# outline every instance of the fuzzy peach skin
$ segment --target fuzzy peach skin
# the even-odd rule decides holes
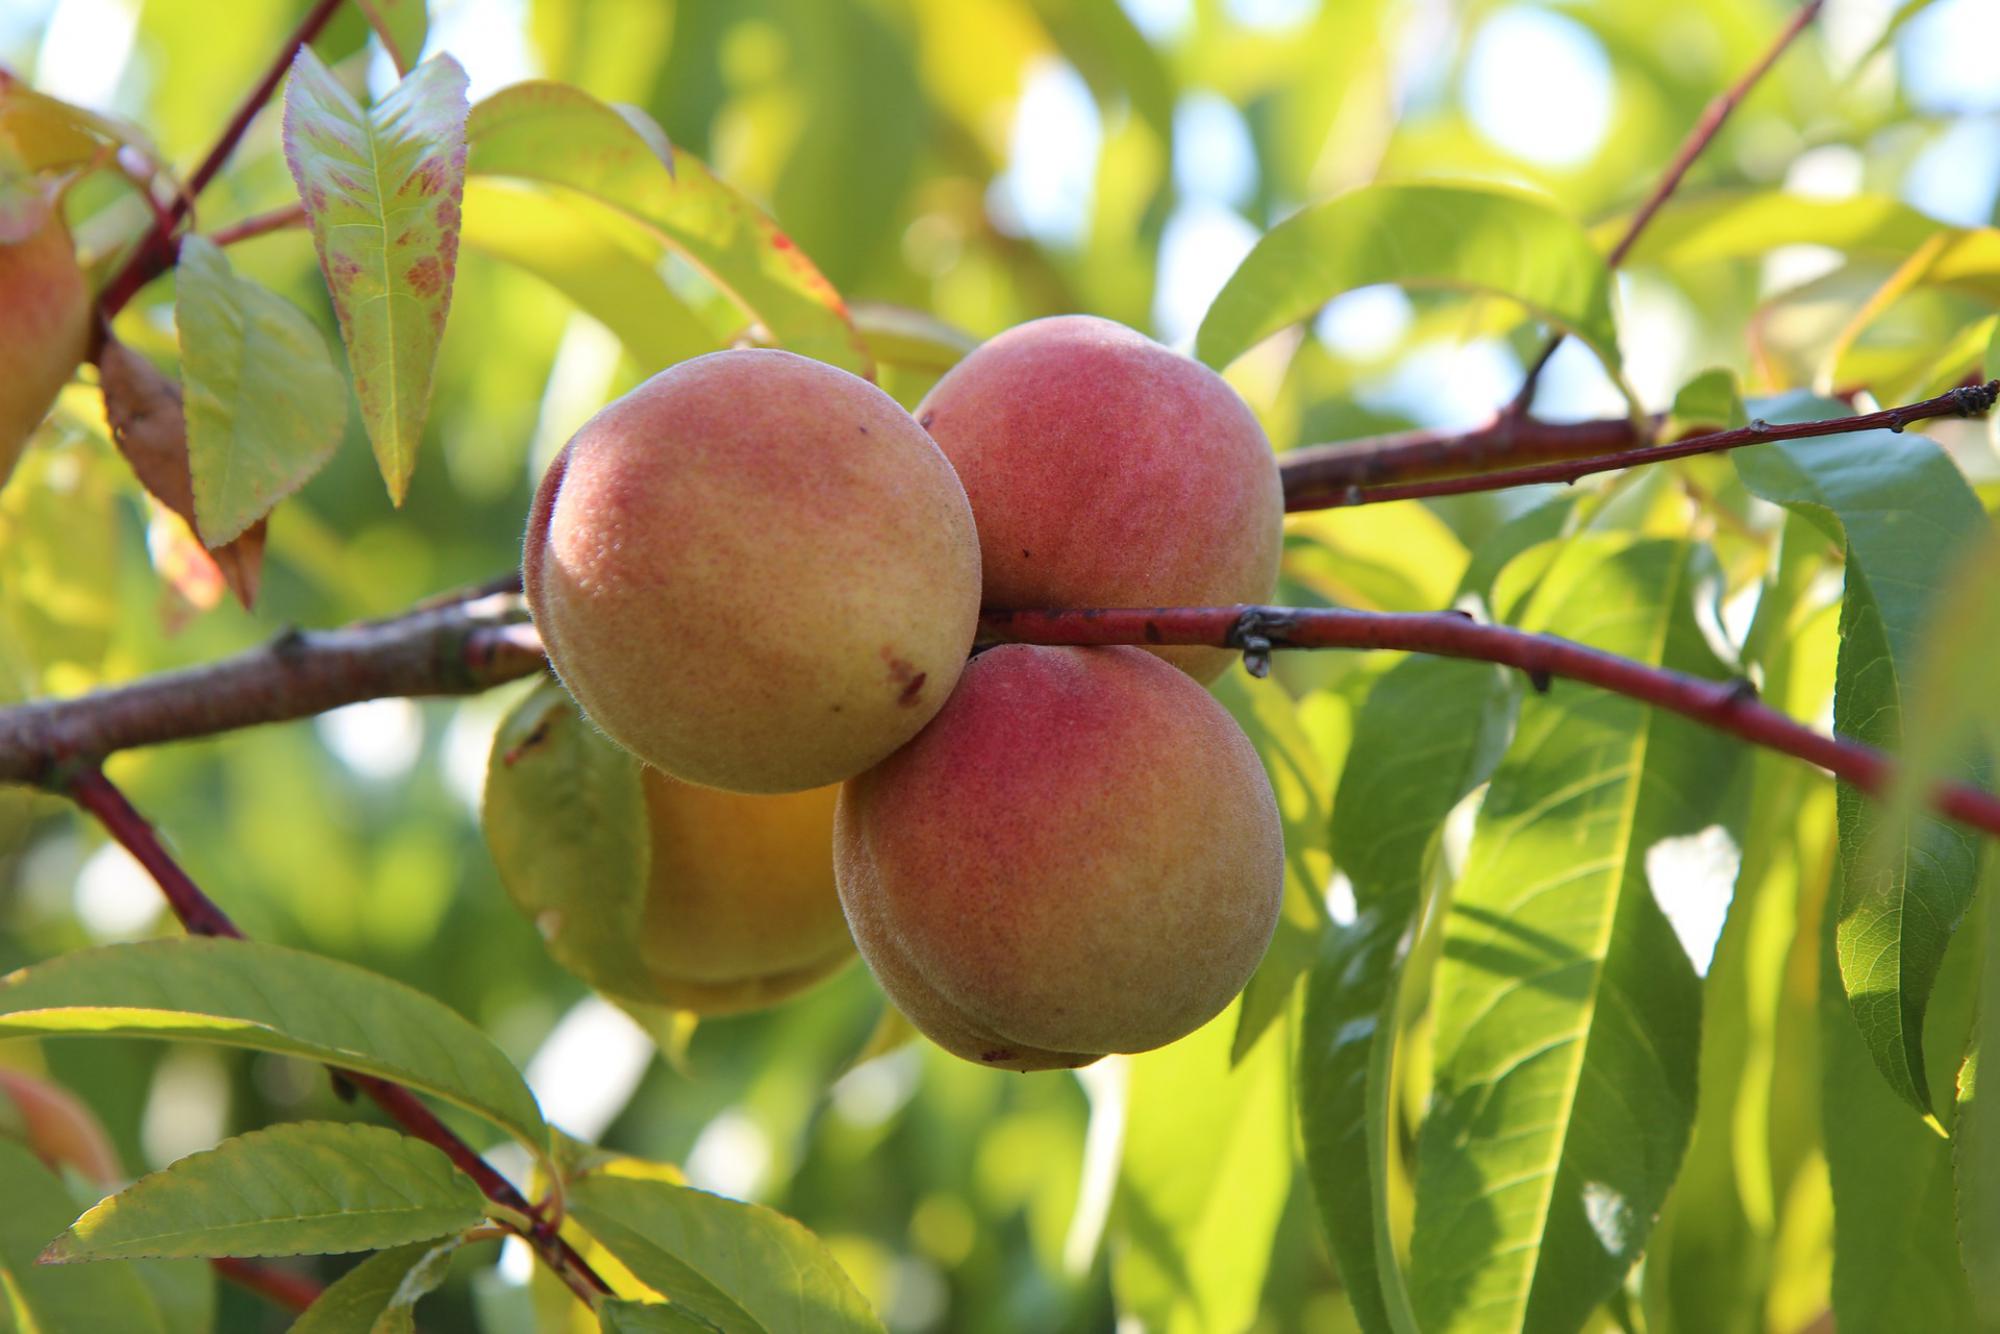
[[[892,1001],[933,1041],[967,1060],[1017,1071],[1080,1066],[1108,1053],[1148,1051],[1191,1032],[1224,1009],[1256,969],[1276,926],[1283,876],[1282,836],[1275,799],[1253,747],[1225,710],[1184,673],[1136,648],[1002,646],[975,657],[943,711],[913,743],[842,788],[833,847],[839,891],[858,948]]]
[[[107,1186],[124,1178],[123,1170],[107,1133],[93,1111],[69,1091],[46,1080],[19,1071],[0,1069],[0,1098],[11,1105],[0,1109],[0,1134],[16,1130],[29,1149],[51,1168],[70,1167],[94,1184]]]
[[[0,246],[0,484],[4,484],[28,440],[85,354],[89,317],[89,290],[76,261],[70,235],[60,217],[52,216],[37,233],[22,242]]]
[[[972,514],[953,470],[926,434],[886,393],[847,372],[782,351],[751,349],[711,353],[658,374],[600,412],[577,433],[542,482],[525,540],[524,583],[534,617],[557,673],[598,727],[641,759],[686,782],[749,793],[796,791],[837,782],[883,759],[922,728],[947,698],[969,652],[978,616],[979,552]]]
[[[919,405],[915,414],[956,468],[973,507],[984,558],[984,602],[995,609],[1216,605],[1269,601],[1276,587],[1284,502],[1275,456],[1257,418],[1218,374],[1113,321],[1065,315],[1021,324],[980,346],[944,376]],[[1152,650],[1205,682],[1222,673],[1233,657],[1227,651],[1200,646]]]
[[[650,823],[651,862],[639,949],[664,1004],[708,1015],[776,1004],[836,971],[853,957],[854,949],[835,890],[830,844],[838,786],[828,786],[794,794],[756,796],[723,792],[679,782],[649,768],[642,774]]]

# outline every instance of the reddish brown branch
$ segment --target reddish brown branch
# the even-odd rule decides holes
[[[1702,679],[1620,657],[1560,638],[1480,623],[1454,613],[1401,614],[1275,607],[1228,606],[1113,610],[990,612],[981,619],[982,634],[995,640],[1072,645],[1123,644],[1204,645],[1254,649],[1259,639],[1273,648],[1334,648],[1399,650],[1490,662],[1517,668],[1539,683],[1558,677],[1582,682],[1679,714],[1743,740],[1813,763],[1870,794],[1881,793],[1893,768],[1883,753],[1858,743],[1821,734],[1758,702],[1749,684]],[[1955,783],[1938,787],[1932,797],[1937,809],[1952,819],[2000,837],[2000,796]]]
[[[1731,87],[1710,102],[1651,192],[1630,219],[1620,239],[1607,256],[1607,267],[1617,269],[1660,209],[1677,190],[1694,163],[1712,143],[1731,114],[1805,28],[1815,20],[1825,0],[1807,0],[1754,65]],[[1527,372],[1519,391],[1502,415],[1523,416],[1531,409],[1541,374],[1566,335],[1560,329],[1551,335]]]
[[[1508,489],[1532,484],[1570,483],[1593,474],[1775,441],[1818,437],[1884,428],[1897,432],[1914,423],[1941,417],[1981,415],[1991,410],[2000,396],[2000,380],[1960,388],[1924,401],[1861,415],[1794,423],[1754,422],[1744,427],[1689,436],[1677,441],[1605,454],[1457,476],[1374,485],[1351,484],[1329,489],[1325,478],[1339,475],[1345,466],[1339,455],[1304,459],[1295,471],[1288,459],[1283,465],[1287,509],[1297,511]],[[1514,448],[1545,449],[1560,458],[1563,449],[1589,438],[1597,422],[1558,427],[1523,419],[1486,428],[1493,438],[1511,440]],[[1438,445],[1409,451],[1404,461],[1418,469],[1436,466]]]
[[[1420,430],[1292,449],[1279,458],[1287,510],[1302,511],[1356,503],[1348,494],[1357,488],[1478,473],[1498,466],[1601,456],[1636,445],[1639,436],[1630,417],[1569,423],[1548,423],[1522,417],[1502,417],[1476,429],[1452,432]]]
[[[294,203],[251,216],[225,227],[219,228],[209,237],[217,246],[225,247],[274,232],[305,225],[306,217],[303,203]]]
[[[174,231],[192,209],[193,201],[221,170],[287,72],[298,50],[315,39],[333,16],[342,0],[317,0],[246,97],[165,214],[165,218],[150,231],[101,292],[97,303],[102,320],[109,321],[145,286],[174,265],[179,247]]]
[[[508,1180],[496,1171],[409,1090],[377,1077],[343,1069],[334,1073],[363,1092],[408,1133],[440,1149],[477,1184],[487,1199],[513,1218],[524,1219],[523,1235],[541,1254],[547,1264],[588,1304],[608,1288],[591,1268]],[[157,881],[174,913],[190,934],[243,940],[243,932],[198,887],[159,840],[154,829],[97,767],[86,763],[62,775],[60,788],[102,823],[105,828]]]
[[[320,1284],[306,1275],[245,1259],[230,1257],[210,1259],[210,1265],[219,1276],[294,1313],[302,1312],[316,1300],[323,1290]]]

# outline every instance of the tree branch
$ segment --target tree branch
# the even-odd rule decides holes
[[[1584,476],[1774,441],[1828,436],[1879,428],[1900,431],[1913,423],[1941,417],[1984,415],[2000,397],[2000,380],[1960,387],[1933,398],[1872,413],[1798,423],[1753,422],[1744,427],[1689,436],[1674,442],[1581,457],[1564,454],[1567,449],[1615,435],[1610,421],[1552,425],[1527,419],[1499,420],[1482,430],[1455,437],[1384,437],[1390,444],[1386,451],[1374,443],[1349,455],[1339,445],[1295,452],[1280,460],[1288,512],[1500,490],[1541,483],[1573,483]],[[1514,449],[1560,461],[1440,478],[1432,471],[1450,466],[1460,441],[1470,441],[1487,459]],[[1425,480],[1333,485],[1329,481],[1358,471],[1370,476],[1400,476],[1405,467]],[[1631,439],[1630,423],[1619,423]]]
[[[1494,663],[1521,669],[1540,690],[1557,677],[1583,682],[1676,713],[1750,743],[1806,760],[1874,796],[1884,791],[1894,769],[1887,757],[1870,746],[1820,734],[1759,702],[1747,681],[1717,682],[1626,659],[1561,638],[1476,622],[1455,612],[1407,614],[1253,606],[1111,610],[991,612],[982,617],[981,632],[995,640],[1068,645],[1129,644],[1202,645],[1246,649],[1251,655],[1275,648],[1334,648],[1399,650]],[[1934,807],[1952,819],[2000,837],[2000,796],[1962,785],[1940,785],[1932,795]]]
[[[175,265],[179,247],[173,230],[189,215],[194,201],[225,165],[251,124],[281,82],[298,50],[315,39],[333,16],[342,0],[317,0],[221,132],[212,148],[188,179],[186,186],[98,296],[100,317],[108,323],[143,287]]]
[[[488,1200],[510,1214],[531,1221],[517,1230],[585,1303],[594,1306],[597,1295],[609,1290],[602,1280],[531,1203],[407,1089],[374,1076],[337,1069],[333,1073],[365,1093],[406,1132],[440,1149],[476,1183]],[[243,933],[224,912],[205,895],[162,844],[153,828],[94,763],[69,767],[59,778],[59,788],[92,816],[155,878],[175,915],[191,935],[244,939]]]
[[[303,1312],[317,1299],[323,1290],[320,1284],[306,1275],[251,1260],[231,1257],[219,1257],[209,1260],[210,1265],[219,1276],[294,1313]]]
[[[1815,20],[1825,0],[1807,0],[1756,63],[1730,88],[1712,100],[1681,145],[1653,190],[1632,217],[1620,239],[1606,258],[1608,268],[1618,268],[1659,210],[1680,186],[1690,168],[1717,136],[1728,118],[1804,29]],[[1516,417],[1525,416],[1532,407],[1540,375],[1566,336],[1559,329],[1550,336],[1526,374],[1521,387],[1502,415]]]

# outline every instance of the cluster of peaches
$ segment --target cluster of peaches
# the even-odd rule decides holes
[[[549,467],[528,522],[523,573],[534,620],[558,677],[595,728],[642,761],[650,862],[639,945],[661,1003],[711,1013],[768,1003],[831,974],[857,948],[892,1001],[927,1036],[964,1059],[1015,1070],[1069,1067],[1174,1041],[1217,1015],[1242,988],[1264,953],[1278,916],[1284,853],[1273,793],[1250,741],[1203,687],[1231,662],[1222,648],[974,646],[981,610],[1215,605],[1268,600],[1276,581],[1283,500],[1272,450],[1251,411],[1214,372],[1110,321],[1066,316],[1022,325],[975,349],[910,413],[865,379],[780,350],[740,349],[704,356],[661,372],[594,416]]]

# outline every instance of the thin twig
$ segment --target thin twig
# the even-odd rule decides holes
[[[1607,256],[1608,268],[1619,268],[1648,225],[1680,185],[1691,167],[1717,136],[1728,118],[1804,29],[1812,23],[1822,9],[1824,0],[1810,0],[1801,6],[1756,63],[1729,89],[1711,100],[1647,198],[1632,217],[1620,239]],[[1526,374],[1521,387],[1502,415],[1525,416],[1532,407],[1540,375],[1565,337],[1563,330],[1553,332]]]
[[[1132,644],[1258,648],[1252,637],[1273,648],[1331,648],[1400,650],[1495,663],[1520,669],[1539,685],[1556,676],[1585,683],[1679,714],[1748,742],[1813,763],[1872,795],[1887,787],[1894,766],[1881,752],[1857,742],[1823,735],[1758,702],[1749,683],[1707,680],[1627,659],[1554,636],[1479,623],[1455,613],[1406,614],[1227,605],[1223,607],[990,612],[981,619],[981,634],[995,641],[1077,645]],[[1950,818],[2000,837],[2000,796],[1953,783],[1933,792],[1934,806]]]
[[[208,238],[219,247],[225,247],[274,232],[304,225],[307,220],[303,203],[294,203],[248,217],[228,226],[218,229]]]
[[[168,209],[162,225],[155,225],[100,293],[98,304],[101,319],[109,321],[146,285],[172,267],[179,249],[174,231],[190,212],[195,198],[216,177],[287,72],[298,50],[316,38],[336,12],[342,0],[317,0],[221,132],[216,141]]]
[[[338,1077],[362,1091],[408,1133],[442,1150],[509,1218],[526,1220],[518,1230],[587,1305],[609,1289],[592,1269],[503,1175],[499,1174],[410,1091],[378,1077],[336,1069]],[[155,878],[177,918],[192,935],[245,939],[240,929],[191,879],[160,841],[154,829],[95,764],[73,766],[61,776],[60,789],[94,817]]]
[[[308,1276],[251,1260],[232,1257],[216,1257],[208,1262],[219,1276],[280,1306],[295,1313],[304,1311],[322,1294],[322,1285]]]
[[[1776,441],[1829,436],[1874,429],[1900,431],[1917,422],[1951,416],[1979,416],[1991,410],[2000,396],[2000,380],[1981,385],[1960,387],[1928,400],[1866,414],[1796,423],[1771,423],[1759,420],[1744,427],[1689,436],[1678,441],[1596,456],[1431,480],[1371,486],[1350,486],[1331,492],[1287,488],[1287,508],[1291,510],[1330,508],[1509,489],[1534,484],[1571,483],[1589,475]]]

